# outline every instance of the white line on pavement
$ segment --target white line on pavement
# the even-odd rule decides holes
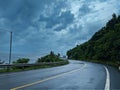
[[[106,81],[105,86],[105,90],[110,90],[110,75],[108,70],[107,67],[104,66],[104,67],[106,71]]]

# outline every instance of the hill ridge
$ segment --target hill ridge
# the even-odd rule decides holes
[[[73,59],[91,60],[109,61],[115,61],[120,62],[120,15],[118,16],[115,15],[117,14],[113,14],[112,17],[112,19],[107,22],[105,27],[102,28],[92,36],[92,38],[86,42],[80,45],[78,45],[72,49],[70,49],[67,53],[68,58]]]

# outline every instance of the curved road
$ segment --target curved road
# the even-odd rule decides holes
[[[34,70],[21,72],[13,73],[0,74],[0,90],[6,89],[10,90],[27,90],[31,89],[36,90],[34,89],[41,90],[78,90],[85,89],[94,90],[98,89],[107,90],[116,89],[120,89],[120,71],[117,70],[117,69],[110,67],[106,67],[102,65],[93,63],[85,62],[81,61],[69,60],[70,62],[70,64],[62,66],[51,68]]]

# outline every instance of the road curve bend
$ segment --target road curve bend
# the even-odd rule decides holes
[[[21,89],[26,90],[32,89],[45,90],[62,90],[75,90],[90,89],[94,90],[98,89],[107,90],[116,89],[120,89],[120,84],[119,86],[120,80],[120,71],[114,68],[107,66],[107,67],[100,64],[91,63],[82,61],[70,60],[70,64],[62,66],[50,68],[44,69],[40,69],[28,71],[12,73],[0,74],[0,90],[4,89],[13,90],[17,90]]]

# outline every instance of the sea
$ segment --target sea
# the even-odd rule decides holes
[[[39,58],[43,56],[45,56],[45,54],[40,55],[42,54],[39,55],[35,54],[12,54],[11,57],[11,63],[14,61],[18,60],[20,58],[29,58],[30,59],[29,63],[35,63],[38,59]],[[3,62],[4,60],[4,64],[8,64],[9,62],[9,54],[5,53],[0,53],[0,62]]]

